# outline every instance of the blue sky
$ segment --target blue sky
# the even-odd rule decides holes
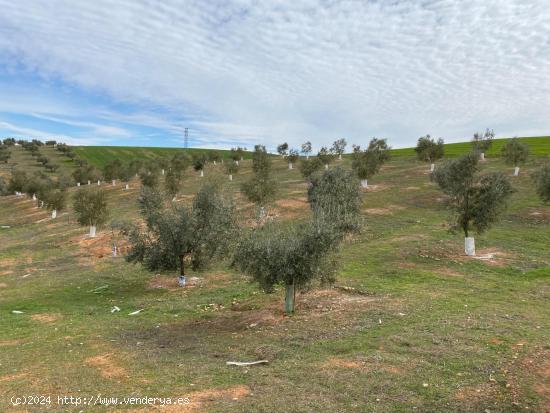
[[[371,1],[282,0],[278,1],[173,1],[153,2],[134,0],[80,2],[59,0],[0,1],[0,136],[56,139],[74,144],[166,146],[183,146],[184,128],[189,127],[191,146],[217,148],[263,144],[271,148],[284,141],[294,146],[311,139],[316,149],[344,136],[351,143],[363,144],[374,136],[387,138],[393,147],[413,146],[417,138],[428,133],[450,142],[469,139],[473,132],[493,127],[498,136],[550,134],[550,15],[547,0]]]

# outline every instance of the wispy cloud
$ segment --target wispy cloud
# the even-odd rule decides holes
[[[515,0],[353,1],[331,2],[316,0],[267,2],[239,1],[166,1],[153,3],[137,0],[80,2],[35,0],[20,2],[0,0],[0,72],[13,77],[24,75],[51,86],[47,95],[54,107],[63,107],[65,101],[54,92],[62,87],[75,88],[84,109],[76,118],[45,109],[33,112],[79,123],[88,123],[97,136],[111,136],[113,143],[127,131],[126,124],[164,129],[172,142],[182,141],[184,127],[190,127],[195,144],[218,146],[258,141],[272,147],[284,139],[296,145],[307,139],[324,144],[341,137],[360,143],[374,135],[388,137],[394,146],[410,145],[422,134],[429,133],[452,140],[462,139],[477,130],[492,126],[500,134],[520,134],[533,130],[550,131],[550,45],[549,39],[550,15],[547,0]],[[24,112],[26,106],[16,103],[10,109],[9,96],[0,90],[1,106],[6,111]],[[107,119],[120,121],[102,125],[100,113]]]

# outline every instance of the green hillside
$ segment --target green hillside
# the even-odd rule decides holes
[[[542,136],[540,137],[524,137],[520,138],[522,142],[527,144],[530,149],[530,154],[536,156],[546,156],[550,155],[550,136]],[[445,144],[445,156],[452,157],[462,155],[472,150],[471,142],[466,142]],[[500,156],[502,148],[509,139],[505,138],[506,139],[495,139],[491,148],[486,152],[486,156],[489,157]],[[392,155],[397,156],[417,156],[412,147],[408,148],[395,149],[391,151]]]
[[[117,159],[125,162],[134,159],[153,159],[161,157],[168,157],[178,152],[186,152],[190,154],[197,152],[206,152],[211,150],[205,149],[187,148],[189,149],[177,148],[145,147],[100,146],[79,146],[74,148],[75,153],[80,157],[86,159],[89,163],[101,168],[112,160]],[[223,157],[229,158],[230,150],[218,150]],[[247,153],[244,158],[249,158],[251,154]]]

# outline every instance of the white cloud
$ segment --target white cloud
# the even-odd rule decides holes
[[[107,142],[106,141],[98,138],[87,138],[77,137],[61,134],[54,134],[47,131],[31,128],[21,127],[5,121],[0,120],[0,130],[6,130],[10,132],[9,136],[17,138],[27,139],[36,137],[40,137],[42,141],[49,140],[54,140],[76,146],[83,145],[95,145]]]
[[[134,118],[143,118],[181,135],[186,125],[200,133],[197,142],[226,143],[258,141],[272,147],[285,139],[295,146],[307,139],[323,145],[341,136],[360,144],[374,135],[388,137],[393,146],[412,145],[418,136],[428,133],[457,141],[489,126],[501,134],[520,134],[532,130],[550,130],[550,81],[550,13],[547,0],[383,1],[302,1],[254,2],[180,1],[170,0],[154,3],[134,0],[81,2],[32,0],[23,2],[0,0],[0,58],[11,73],[21,70],[13,61],[46,80],[57,78],[93,93],[106,93],[117,101],[134,103],[143,108],[164,108],[168,114],[144,110]],[[125,113],[111,116],[132,117]]]

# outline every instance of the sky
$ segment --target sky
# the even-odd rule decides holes
[[[271,149],[286,141],[293,148],[310,139],[315,149],[341,138],[363,146],[373,137],[386,138],[393,148],[412,146],[425,133],[449,142],[469,140],[474,132],[492,128],[499,137],[550,135],[550,8],[547,0],[364,0],[358,1],[308,0],[220,1],[70,0],[0,0],[0,137],[54,139],[75,145],[183,146],[185,127],[189,130],[189,146],[208,148],[252,147],[259,143]]]

